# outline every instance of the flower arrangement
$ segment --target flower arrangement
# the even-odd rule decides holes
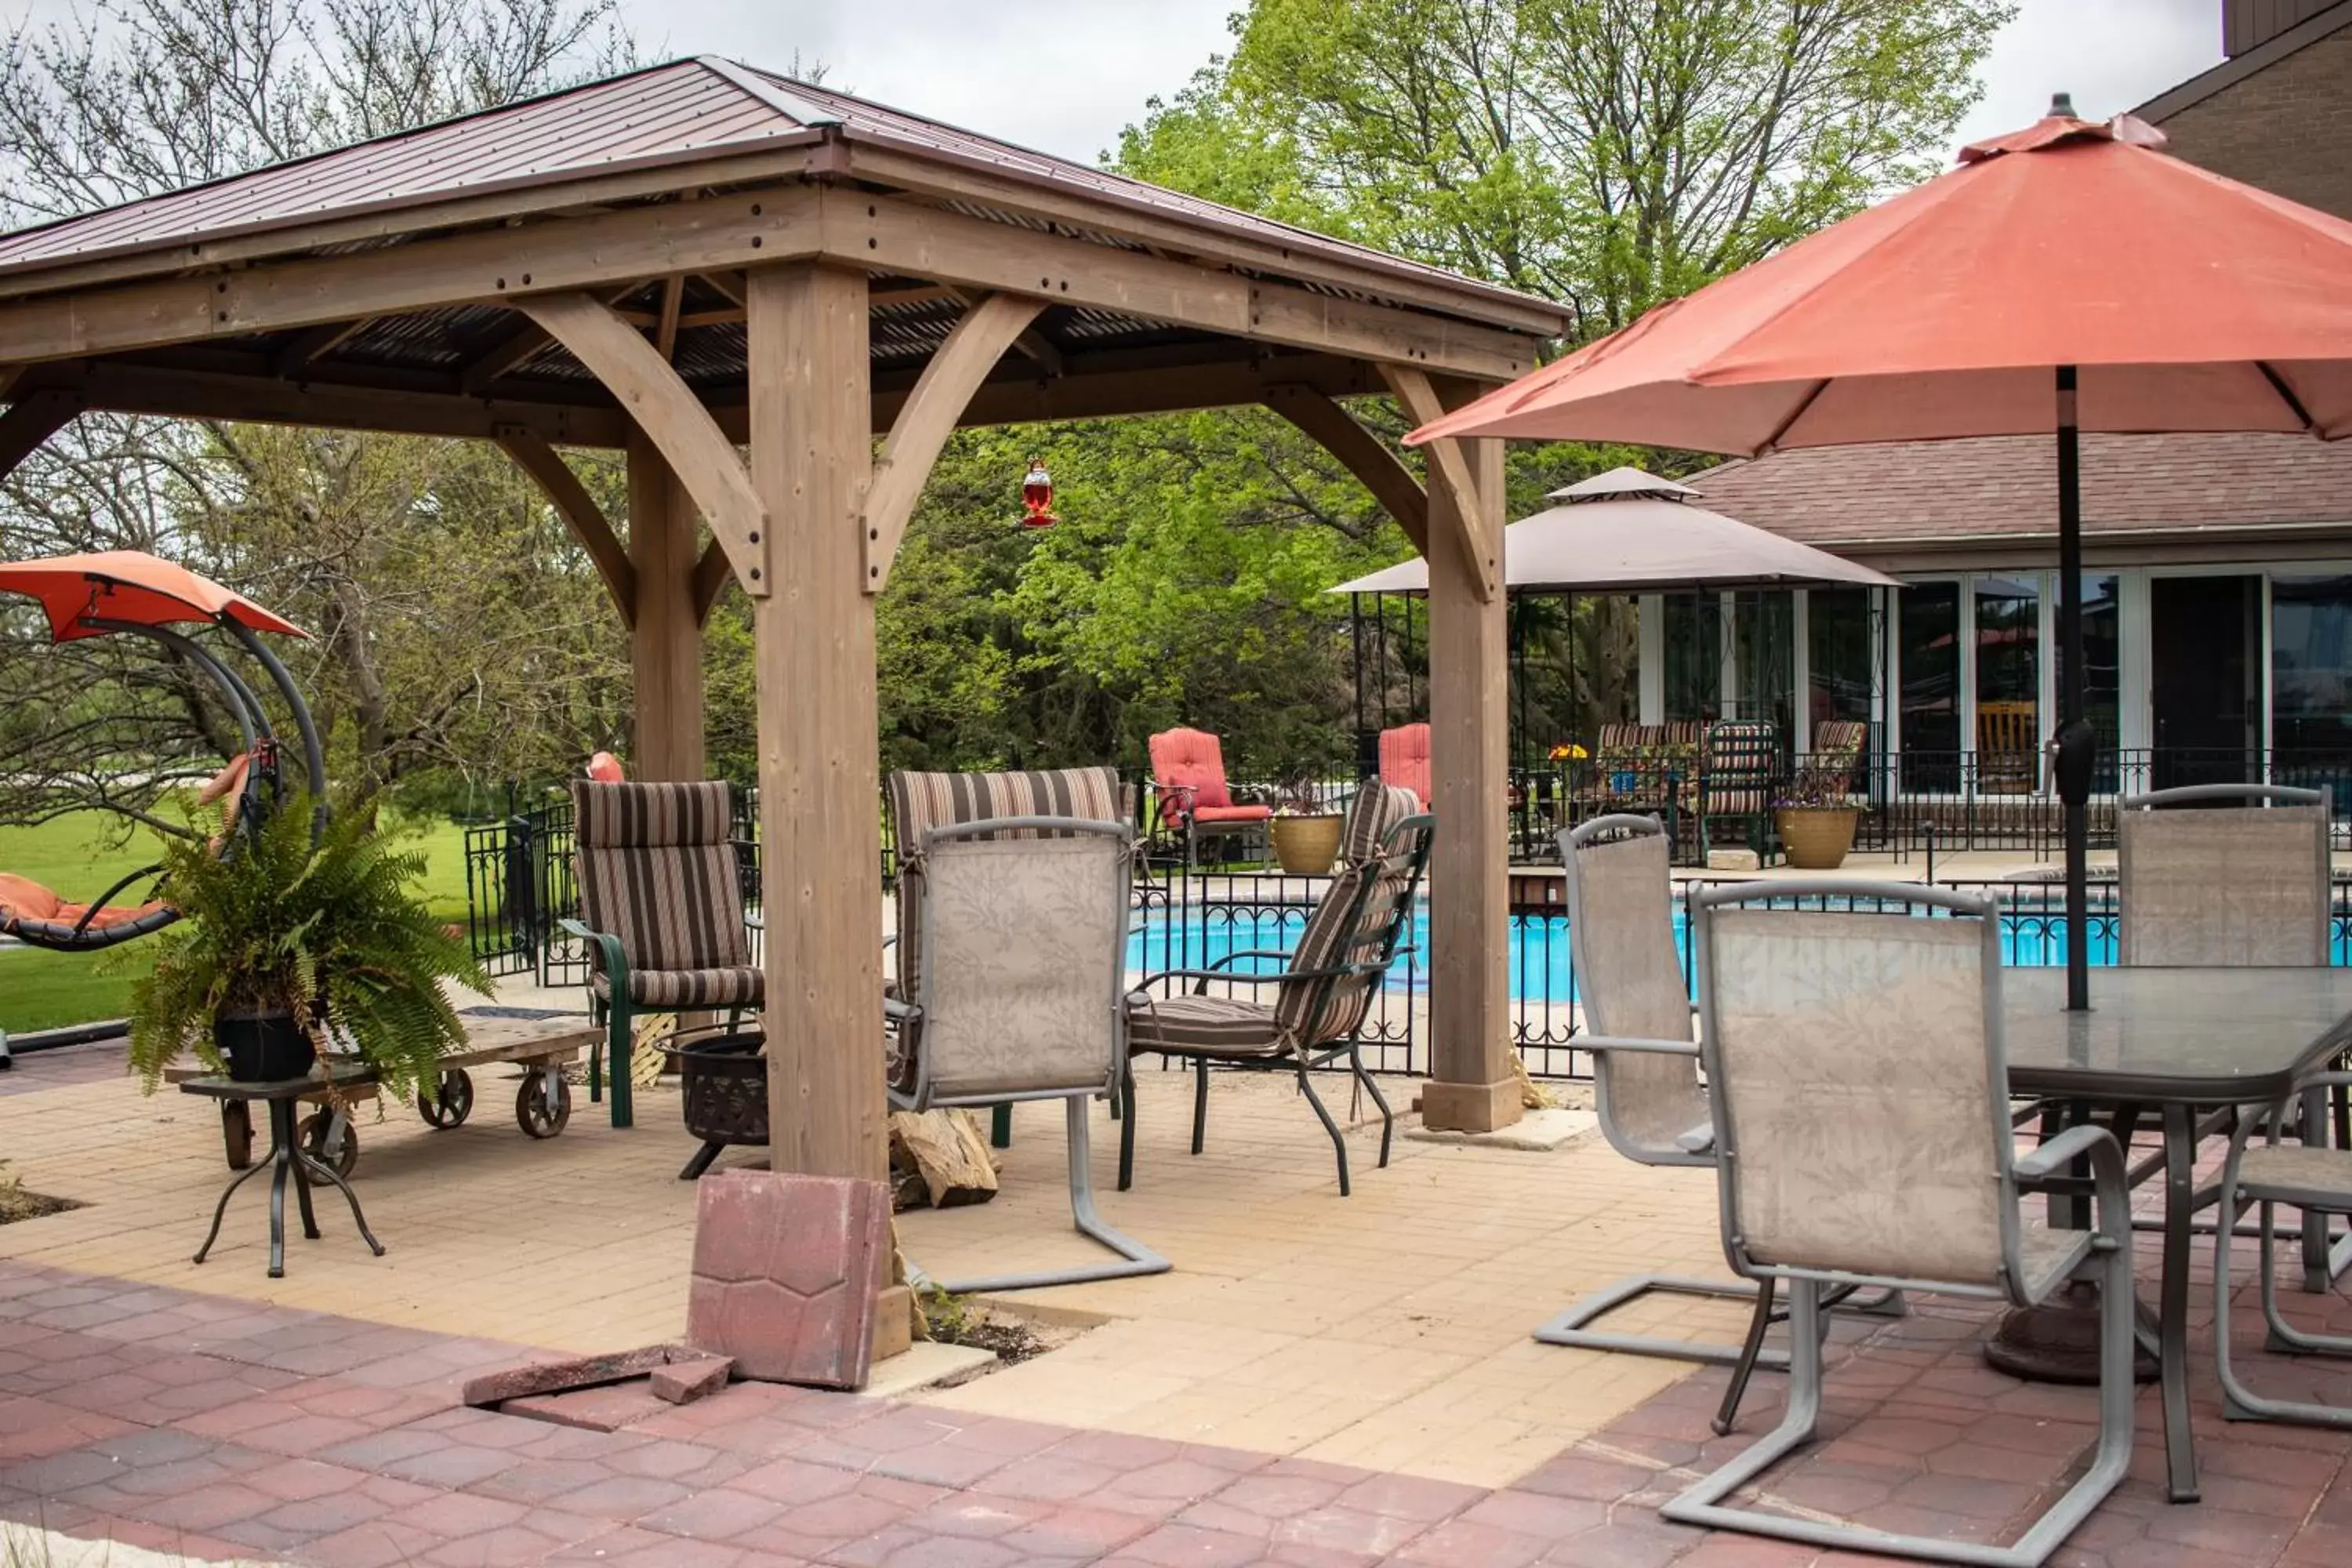
[[[1591,754],[1582,744],[1573,742],[1554,744],[1548,752],[1549,760],[1555,762],[1586,761]]]
[[[1802,810],[1847,810],[1854,807],[1851,763],[1815,764],[1801,768],[1771,802],[1776,809]]]

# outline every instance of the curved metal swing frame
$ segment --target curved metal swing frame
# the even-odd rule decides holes
[[[225,836],[221,854],[233,854],[237,836],[257,825],[264,812],[280,803],[283,791],[277,763],[277,741],[267,711],[255,688],[216,655],[185,635],[160,626],[86,616],[79,623],[99,633],[144,636],[185,658],[217,688],[236,722],[249,763],[233,825]],[[163,929],[180,919],[179,911],[168,907],[100,927],[90,923],[118,894],[162,870],[159,862],[131,871],[89,901],[80,918],[68,928],[51,922],[16,922],[6,933],[34,949],[65,952],[97,952]],[[322,746],[310,713],[290,672],[252,629],[224,615],[210,618],[256,658],[291,712],[303,746],[306,772],[314,798],[313,836],[322,831],[327,818]]]

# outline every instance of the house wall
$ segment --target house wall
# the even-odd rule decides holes
[[[2352,219],[2352,26],[2347,26],[2158,121],[2174,154],[2221,174]]]
[[[2299,23],[2324,11],[2339,0],[2223,0],[2223,45],[2225,54],[2234,58]]]

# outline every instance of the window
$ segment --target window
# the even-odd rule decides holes
[[[1869,721],[1872,717],[1872,624],[1868,589],[1853,587],[1814,589],[1809,595],[1808,697],[1805,732],[1794,738],[1798,747],[1811,749],[1814,731],[1822,722],[1837,720]]]
[[[1985,576],[1972,580],[1976,672],[1976,770],[1979,787],[1997,792],[2029,793],[2037,782],[2041,725],[2039,709],[2040,578],[2032,576],[2004,577]]]
[[[1911,790],[1946,790],[1958,788],[1960,743],[1958,635],[1959,584],[1950,581],[1907,584],[1901,593],[1898,647],[1900,666],[1899,718],[1905,785]]]
[[[2281,752],[2352,752],[2352,576],[2274,576],[2272,590],[2273,746]]]
[[[1719,715],[1722,669],[1722,628],[1718,601],[1714,595],[1668,595],[1664,601],[1664,636],[1665,717],[1671,721],[1712,720]]]

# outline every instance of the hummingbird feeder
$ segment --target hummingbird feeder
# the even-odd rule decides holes
[[[1053,488],[1051,478],[1041,458],[1032,458],[1022,488],[1024,513],[1021,520],[1022,526],[1034,529],[1048,528],[1061,520],[1052,511]]]

